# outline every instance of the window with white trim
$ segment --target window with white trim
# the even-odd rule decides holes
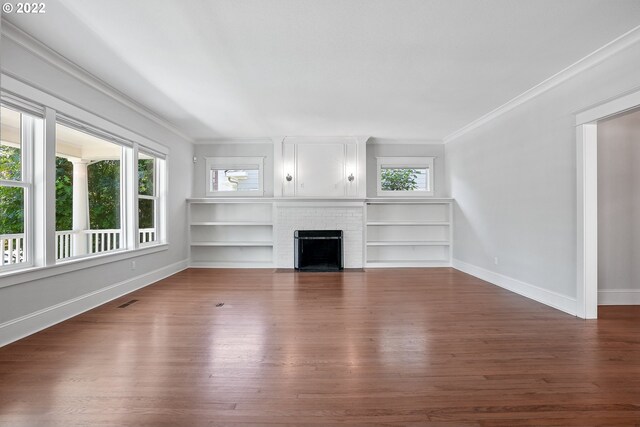
[[[206,196],[262,196],[264,187],[263,180],[263,169],[264,157],[208,157],[206,160]]]
[[[434,181],[433,177],[434,157],[377,157],[377,192],[378,196],[398,196],[402,197],[413,196],[433,196],[434,192]]]
[[[163,147],[143,137],[139,141],[126,139],[86,122],[82,122],[46,106],[40,106],[3,92],[0,119],[0,275],[29,267],[48,267],[59,263],[166,243],[166,158]],[[136,135],[125,129],[85,112],[78,113],[87,119],[120,131],[136,139]]]
[[[15,107],[2,104],[0,108],[0,262],[0,271],[29,266],[33,263],[32,206],[33,200],[33,149],[36,138],[42,138],[42,119],[26,113]]]
[[[125,247],[124,234],[122,224],[124,206],[123,199],[122,159],[124,150],[131,149],[109,140],[105,137],[85,128],[81,130],[77,126],[57,122],[56,130],[56,259],[61,260],[120,250]]]
[[[156,230],[159,222],[159,184],[160,178],[159,173],[161,160],[150,154],[140,151],[138,157],[138,215],[139,237],[139,245],[145,245],[151,243],[156,242],[158,234]]]

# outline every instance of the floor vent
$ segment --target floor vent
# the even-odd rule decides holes
[[[140,300],[133,299],[135,300],[131,300],[117,307],[120,308],[125,308],[132,304],[133,304],[139,301]]]
[[[222,301],[221,303],[217,303],[216,306],[216,307],[220,307],[224,306],[224,304]]]

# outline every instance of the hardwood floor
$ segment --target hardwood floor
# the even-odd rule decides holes
[[[270,270],[222,270],[190,269],[37,334],[0,349],[0,426],[99,426],[330,425],[543,426],[640,425],[640,307],[605,307],[599,321],[583,321],[452,269],[391,269],[344,273],[276,273]],[[117,308],[132,299],[139,301]]]

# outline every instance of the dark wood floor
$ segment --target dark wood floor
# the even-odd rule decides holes
[[[102,426],[323,425],[353,424],[369,425],[502,426],[543,425],[547,426],[640,425],[640,307],[602,308],[599,321],[582,321],[459,272],[446,268],[432,269],[377,270],[345,273],[275,273],[269,270],[188,270],[30,337],[0,349],[0,426]],[[139,300],[123,309],[117,307],[133,299]]]

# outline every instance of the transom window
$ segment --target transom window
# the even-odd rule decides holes
[[[377,186],[379,196],[431,196],[434,194],[433,185],[433,169],[434,157],[378,157],[377,160]]]
[[[206,159],[207,189],[206,196],[251,196],[263,196],[263,157],[210,157]]]

